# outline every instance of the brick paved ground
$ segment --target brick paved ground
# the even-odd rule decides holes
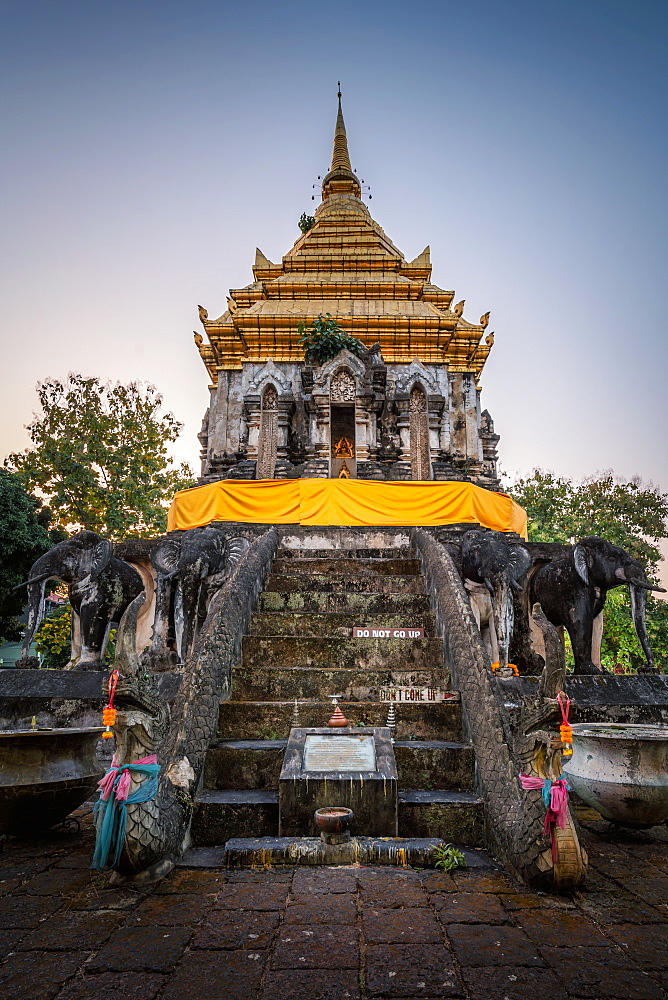
[[[278,869],[271,872],[180,869],[150,890],[108,888],[106,876],[89,872],[93,836],[87,819],[82,834],[55,833],[33,844],[11,840],[0,857],[0,996],[20,1000],[289,1000],[360,1000],[370,998],[461,997],[476,1000],[561,1000],[572,998],[668,999],[668,835],[611,835],[607,824],[586,815],[591,871],[586,890],[569,898],[535,894],[494,867],[473,868],[448,875],[437,872],[378,868]]]

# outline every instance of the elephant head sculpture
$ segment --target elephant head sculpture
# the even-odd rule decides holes
[[[212,526],[193,528],[181,535],[164,538],[151,550],[151,562],[157,573],[156,586],[156,613],[154,631],[154,656],[158,648],[165,649],[171,602],[171,590],[174,583],[173,604],[174,629],[179,656],[183,661],[193,649],[200,621],[205,616],[209,596],[212,590],[222,584],[248,545],[247,540],[239,538],[228,539],[223,531]]]
[[[143,590],[142,579],[132,566],[113,556],[113,544],[91,531],[84,531],[57,544],[34,563],[27,582],[28,592],[28,622],[22,648],[22,659],[27,659],[31,642],[44,615],[45,587],[47,580],[55,579],[67,584],[70,602],[79,621],[80,637],[80,654],[75,665],[76,669],[99,669],[103,657],[112,623],[119,621],[126,608]],[[78,643],[73,630],[73,660],[76,656]]]
[[[514,613],[513,592],[521,591],[532,562],[529,552],[522,544],[511,542],[503,532],[471,530],[465,533],[462,540],[462,573],[464,580],[483,585],[489,593],[491,600],[495,639],[492,645],[492,657],[497,659],[501,666],[507,666],[514,625]]]
[[[653,655],[648,638],[645,623],[646,593],[651,590],[665,592],[662,588],[649,583],[642,565],[623,549],[597,536],[588,536],[537,570],[530,580],[530,600],[539,602],[547,619],[554,625],[565,627],[570,637],[575,663],[575,674],[592,674],[602,671],[592,660],[592,644],[594,621],[603,609],[608,590],[624,585],[629,585],[634,626],[647,661],[647,670],[653,670]]]

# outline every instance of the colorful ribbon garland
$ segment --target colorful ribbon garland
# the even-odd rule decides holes
[[[160,771],[156,755],[147,756],[126,765],[118,765],[114,754],[110,768],[98,783],[100,790],[99,798],[94,808],[96,827],[96,844],[91,868],[99,870],[115,867],[119,862],[124,843],[127,820],[127,805],[147,801],[155,796],[158,786],[158,775]],[[148,776],[133,793],[129,795],[132,773],[144,774]],[[110,853],[112,857],[109,863]]]
[[[568,757],[573,755],[572,742],[572,728],[568,722],[571,699],[566,695],[566,702],[565,706],[562,697],[563,692],[559,692],[556,697],[560,707],[562,718],[562,723],[560,726],[560,734],[563,746],[561,752],[563,756]]]
[[[114,737],[110,727],[114,725],[116,719],[117,711],[113,706],[114,697],[120,675],[119,670],[115,669],[111,672],[108,681],[108,704],[103,708],[102,715],[103,724],[107,728],[102,734],[102,739],[109,739]]]
[[[553,862],[556,861],[557,853],[555,831],[557,826],[563,830],[566,826],[568,815],[568,793],[570,789],[565,778],[554,781],[537,777],[533,777],[520,773],[519,777],[523,790],[542,790],[542,796],[546,809],[544,825],[544,834],[551,837],[552,854]]]

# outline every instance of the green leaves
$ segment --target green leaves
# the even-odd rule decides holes
[[[304,212],[301,216],[298,223],[300,229],[303,235],[312,229],[315,224],[315,217],[308,215]]]
[[[638,479],[623,481],[608,471],[586,478],[579,483],[536,468],[532,475],[513,484],[509,491],[515,500],[527,511],[529,541],[572,543],[588,535],[598,535],[623,548],[644,565],[649,573],[655,572],[661,556],[657,543],[667,536],[668,497],[650,484],[644,484]]]
[[[63,669],[70,661],[71,647],[72,609],[68,601],[51,615],[44,619],[36,633],[35,639],[37,652],[43,655],[44,659],[43,668],[54,669]]]
[[[26,603],[26,589],[13,591],[14,587],[26,580],[30,568],[34,561],[63,537],[63,533],[48,531],[52,512],[41,505],[40,501],[26,492],[20,476],[0,467],[0,641],[20,638],[20,627],[16,617],[22,613]]]
[[[69,528],[86,528],[116,539],[131,535],[157,534],[166,528],[166,505],[176,491],[192,485],[192,472],[187,465],[171,469],[166,446],[177,439],[182,426],[171,413],[159,415],[163,399],[152,385],[102,383],[99,379],[70,373],[67,380],[48,379],[36,387],[42,412],[28,428],[33,447],[22,453],[11,455],[8,461],[29,489],[37,489],[44,495],[61,523]]]
[[[467,863],[464,854],[450,844],[442,842],[433,849],[434,863],[435,867],[448,872],[460,867],[467,867]]]
[[[344,332],[328,312],[324,318],[321,313],[310,325],[300,324],[298,328],[299,335],[298,342],[304,349],[306,359],[322,364],[335,357],[343,348],[358,356],[365,350],[364,343]]]

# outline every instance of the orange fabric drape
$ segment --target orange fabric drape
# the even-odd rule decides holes
[[[526,513],[508,495],[485,490],[470,483],[419,481],[380,482],[350,479],[300,479],[296,480],[224,480],[177,493],[169,510],[168,530],[185,530],[217,521],[231,521],[272,524],[398,526],[430,526],[460,523],[477,523],[494,530],[516,532],[526,539]]]

